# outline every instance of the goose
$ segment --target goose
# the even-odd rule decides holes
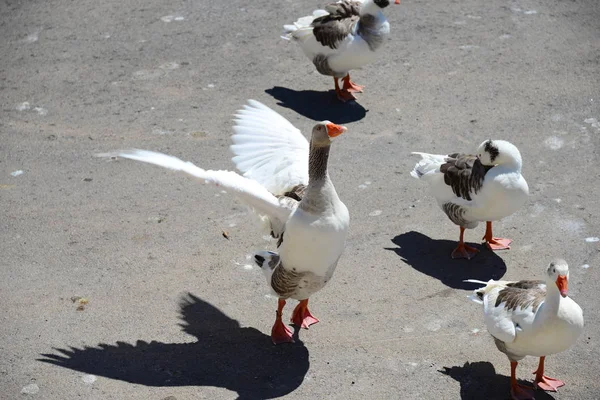
[[[493,237],[492,222],[511,215],[524,205],[528,197],[529,189],[526,181],[521,174],[522,164],[521,154],[515,145],[503,140],[489,140],[482,142],[474,155],[456,153],[448,155],[438,155],[416,152],[411,153],[421,156],[421,160],[417,163],[411,173],[412,177],[429,182],[433,194],[441,208],[452,222],[460,227],[460,234],[458,246],[452,253],[452,258],[472,258],[479,250],[464,244],[464,229],[475,229],[480,221],[486,221],[486,232],[482,239],[490,250],[510,249],[511,239]]]
[[[364,87],[351,81],[349,71],[367,65],[375,60],[376,53],[389,35],[390,26],[382,11],[390,4],[390,0],[341,0],[335,3],[328,4],[324,10],[315,10],[312,15],[300,18],[294,24],[284,25],[284,32],[283,39],[296,41],[301,47],[306,56],[311,60],[320,74],[333,77],[337,97],[343,102],[356,99],[353,93],[363,92]],[[337,80],[342,79],[343,86],[341,89]],[[401,2],[396,0],[395,5]]]
[[[277,239],[278,252],[260,251],[254,254],[254,261],[265,273],[269,285],[278,298],[277,316],[271,332],[272,343],[293,342],[292,332],[282,321],[283,309],[288,299],[300,300],[290,319],[297,327],[306,328],[319,321],[308,309],[308,298],[325,286],[331,278],[344,249],[349,226],[349,211],[339,197],[328,173],[328,159],[332,142],[338,136],[345,132],[347,128],[328,121],[320,122],[313,126],[310,145],[300,131],[281,115],[257,101],[250,100],[236,115],[231,151],[235,154],[232,160],[242,175],[232,171],[205,170],[190,163],[168,155],[144,150],[119,151],[100,155],[106,157],[120,157],[153,164],[189,174],[232,193],[248,205],[258,214],[272,236]]]
[[[555,391],[566,383],[544,375],[544,364],[546,356],[564,351],[572,346],[583,331],[584,323],[583,312],[579,305],[568,296],[569,271],[567,261],[560,259],[556,259],[550,263],[545,272],[545,280],[499,281],[491,280],[487,282],[469,279],[465,282],[484,284],[486,286],[474,291],[471,299],[483,305],[485,323],[489,332],[493,337],[497,348],[509,358],[511,365],[511,395],[514,400],[533,399],[533,391],[528,387],[517,383],[516,370],[518,362],[526,356],[539,357],[539,364],[535,374],[534,386],[545,391]]]

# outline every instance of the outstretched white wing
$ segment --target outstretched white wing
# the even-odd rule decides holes
[[[239,171],[246,177],[259,183],[267,190],[276,195],[282,194],[299,184],[308,184],[308,167],[309,145],[303,134],[287,120],[276,112],[256,100],[249,100],[247,105],[236,113],[235,117],[234,133],[232,137],[233,144],[230,148],[234,155],[232,159]]]
[[[241,176],[235,172],[223,170],[214,171],[201,169],[190,162],[183,161],[175,157],[156,152],[143,150],[133,149],[131,150],[118,151],[110,153],[99,154],[98,157],[121,157],[152,164],[178,171],[184,172],[198,178],[203,179],[206,183],[210,183],[220,187],[225,190],[234,194],[244,202],[254,209],[258,214],[263,215],[283,223],[287,220],[291,212],[291,209],[280,203],[278,199],[264,187],[260,183]]]

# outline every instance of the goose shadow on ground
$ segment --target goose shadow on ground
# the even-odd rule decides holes
[[[309,367],[309,352],[298,338],[298,329],[294,332],[295,344],[272,345],[270,337],[253,328],[244,328],[210,304],[189,293],[181,301],[180,318],[184,321],[180,325],[185,332],[197,338],[194,343],[162,343],[154,341],[149,343],[139,340],[134,344],[119,342],[113,345],[102,343],[95,347],[55,349],[54,354],[42,354],[40,361],[82,372],[142,385],[162,387],[189,386],[208,386],[225,388],[237,392],[240,399],[248,400],[277,398],[291,393],[301,385]]]
[[[334,90],[323,92],[311,90],[304,90],[298,91],[283,87],[276,86],[270,89],[264,91],[277,100],[280,106],[291,109],[300,114],[310,119],[317,121],[329,120],[338,124],[343,124],[358,121],[365,117],[367,110],[355,101],[352,101],[344,103],[337,99],[336,95]]]
[[[397,236],[391,240],[397,247],[385,249],[394,251],[405,262],[415,269],[440,281],[447,286],[456,289],[468,290],[475,288],[474,284],[463,282],[467,279],[474,279],[485,281],[492,279],[500,279],[506,272],[506,265],[500,256],[483,246],[470,244],[481,251],[471,260],[461,259],[452,259],[450,255],[458,242],[449,240],[436,240],[418,232],[412,231]]]
[[[503,400],[510,399],[510,377],[497,374],[493,365],[488,362],[477,362],[471,363],[467,362],[463,366],[445,367],[440,372],[451,377],[460,383],[460,398],[464,400],[484,399],[489,400]],[[539,390],[534,390],[535,400],[552,400],[555,398],[543,391]],[[532,387],[532,382],[523,381],[519,380],[519,383]]]

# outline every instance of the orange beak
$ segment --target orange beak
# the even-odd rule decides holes
[[[556,284],[559,290],[562,297],[564,298],[568,296],[568,284],[567,277],[565,276],[559,276],[556,281]]]
[[[339,136],[347,130],[347,128],[343,126],[334,124],[332,123],[328,123],[330,124],[326,124],[326,127],[328,132],[328,136],[332,138]]]
[[[400,4],[400,0],[395,0],[395,4]]]

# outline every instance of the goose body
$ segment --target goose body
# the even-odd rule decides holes
[[[428,182],[439,206],[445,212],[449,219],[461,228],[461,237],[458,248],[452,253],[454,258],[470,258],[478,251],[463,244],[464,229],[472,229],[478,226],[479,222],[486,221],[487,226],[484,238],[489,248],[496,250],[509,248],[510,239],[494,238],[492,234],[492,222],[511,215],[520,209],[528,199],[529,189],[527,183],[521,173],[522,161],[519,150],[511,143],[501,140],[489,140],[482,143],[477,150],[477,155],[460,154],[438,155],[423,153],[413,153],[421,156],[421,160],[415,166],[410,176]]]
[[[312,15],[300,18],[293,24],[285,25],[283,38],[297,42],[306,56],[311,60],[320,74],[333,77],[338,97],[343,101],[354,99],[353,93],[362,91],[362,87],[350,81],[349,71],[362,67],[375,61],[377,52],[388,37],[390,32],[390,25],[382,10],[391,3],[387,0],[341,0],[335,3],[328,4],[324,10],[315,10]],[[338,78],[343,78],[344,87],[340,89],[338,85]]]
[[[546,390],[555,390],[565,383],[543,375],[545,356],[559,353],[573,346],[583,330],[584,324],[583,312],[579,305],[568,296],[568,264],[563,260],[554,260],[547,268],[545,281],[528,280],[524,281],[494,281],[484,282],[469,280],[468,282],[481,283],[486,286],[476,290],[471,298],[476,302],[483,305],[484,319],[488,331],[493,337],[498,349],[507,355],[513,368],[512,385],[513,399],[528,398],[528,391],[516,384],[515,373],[517,362],[527,356],[541,357],[534,385]]]
[[[220,187],[232,193],[252,208],[260,217],[268,231],[278,240],[277,245],[279,252],[263,251],[255,253],[255,261],[265,272],[268,284],[280,299],[276,323],[272,331],[273,342],[292,341],[291,334],[281,321],[281,314],[286,298],[301,300],[291,320],[303,328],[318,321],[309,312],[307,306],[309,296],[322,288],[331,278],[344,247],[349,225],[349,213],[344,203],[340,200],[327,172],[329,149],[333,138],[343,133],[347,128],[325,121],[314,126],[310,145],[299,130],[277,113],[259,102],[250,99],[248,104],[236,114],[231,150],[234,155],[232,160],[242,175],[232,171],[218,171],[206,170],[174,157],[159,153],[142,150],[130,150],[104,154],[100,156],[116,156],[149,163],[184,172]]]

